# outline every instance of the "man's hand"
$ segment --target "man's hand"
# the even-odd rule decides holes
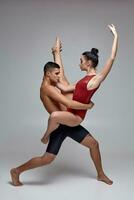
[[[70,84],[69,83],[69,82],[66,77],[64,71],[64,67],[62,61],[61,53],[62,49],[62,45],[60,40],[59,37],[56,37],[56,40],[54,46],[52,47],[52,51],[54,62],[58,64],[60,67],[60,79],[59,81],[66,85]]]
[[[54,46],[52,48],[52,53],[54,54],[56,52],[61,52],[62,50],[62,44],[59,37],[56,37],[56,40]]]
[[[89,107],[88,109],[92,109],[94,105],[94,104],[91,100],[89,104],[88,103]]]

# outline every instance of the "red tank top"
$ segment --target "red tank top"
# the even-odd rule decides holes
[[[88,90],[87,91],[87,86],[88,82],[92,79],[92,77],[96,75],[87,75],[79,81],[77,83],[73,94],[73,98],[72,99],[82,103],[87,104],[90,102],[91,98],[95,92],[98,88],[98,87],[94,89]],[[68,111],[74,114],[80,116],[83,120],[86,114],[87,110],[79,110],[68,108],[67,107],[67,111]]]

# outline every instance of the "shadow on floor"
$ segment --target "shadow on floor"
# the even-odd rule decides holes
[[[64,180],[65,182],[69,180],[69,178],[71,182],[72,178],[74,179],[78,179],[81,178],[85,179],[85,178],[90,180],[91,179],[96,179],[96,177],[92,171],[90,171],[90,167],[88,172],[88,169],[84,169],[76,166],[69,166],[65,165],[61,164],[63,165],[50,166],[43,169],[41,169],[37,172],[33,171],[31,176],[30,177],[30,181],[26,181],[25,180],[24,175],[22,178],[21,176],[21,181],[22,181],[24,185],[47,185],[52,184],[58,182],[60,182]],[[28,174],[25,174],[25,178],[27,175]],[[32,180],[31,182],[31,177],[32,176]],[[27,179],[28,180],[28,176]],[[35,177],[37,178],[34,178]]]

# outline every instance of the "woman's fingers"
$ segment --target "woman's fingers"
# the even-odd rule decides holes
[[[117,33],[116,30],[115,26],[112,24],[108,25],[109,28],[114,35]]]

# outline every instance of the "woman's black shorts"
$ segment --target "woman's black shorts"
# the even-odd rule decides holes
[[[51,133],[49,143],[47,147],[46,152],[53,153],[51,154],[57,155],[61,146],[62,143],[67,136],[80,143],[82,142],[82,140],[86,137],[84,136],[90,135],[91,137],[91,135],[85,128],[80,125],[74,127],[70,127],[65,125],[60,125],[56,130]]]

